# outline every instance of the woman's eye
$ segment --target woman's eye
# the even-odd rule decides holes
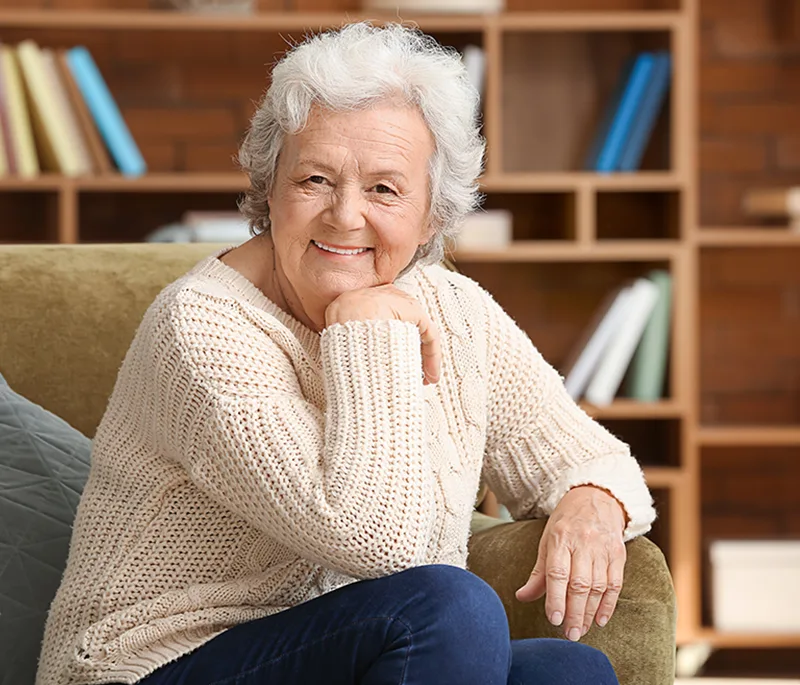
[[[393,194],[394,190],[388,186],[384,184],[379,184],[375,186],[376,193],[377,192],[380,194]]]
[[[306,180],[309,182],[315,184],[321,184],[325,182],[325,178],[319,175],[312,175]]]

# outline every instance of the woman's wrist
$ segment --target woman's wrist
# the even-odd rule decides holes
[[[630,522],[630,518],[623,503],[607,489],[601,486],[593,484],[583,484],[571,488],[569,492],[575,491],[581,489],[586,489],[598,496],[604,499],[611,499],[619,509],[621,516],[621,530],[624,531],[628,526]]]

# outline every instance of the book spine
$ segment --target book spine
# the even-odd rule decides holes
[[[648,84],[640,106],[635,116],[628,139],[621,153],[619,167],[620,171],[631,172],[636,171],[639,167],[654,127],[668,91],[671,78],[671,56],[665,52],[656,53],[651,79]]]
[[[82,95],[113,158],[121,173],[127,176],[138,176],[146,172],[146,165],[136,144],[101,74],[89,52],[85,47],[80,46],[68,50],[68,62]]]
[[[6,111],[10,131],[9,142],[13,149],[13,154],[16,164],[16,171],[19,176],[26,178],[30,178],[39,174],[40,170],[31,124],[30,116],[27,105],[19,66],[13,51],[9,46],[3,44],[0,48],[0,68],[4,78]]]
[[[628,377],[627,396],[641,401],[655,402],[663,397],[668,356],[672,297],[672,278],[668,271],[656,270],[647,275],[649,279],[654,282],[658,289],[658,297],[631,364],[631,372]]]
[[[598,156],[596,171],[601,172],[611,172],[618,169],[620,156],[630,130],[636,112],[639,107],[652,72],[655,57],[650,53],[642,53],[637,57],[604,144]]]

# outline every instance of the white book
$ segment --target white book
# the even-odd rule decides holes
[[[565,387],[572,398],[578,400],[582,395],[603,354],[626,314],[632,286],[627,286],[620,289],[601,321],[580,353],[575,363],[568,372],[565,379]]]
[[[585,399],[596,405],[606,405],[612,402],[617,392],[657,301],[658,297],[658,286],[652,281],[646,278],[639,278],[632,286],[624,317],[614,334],[600,361],[594,376],[586,390]]]

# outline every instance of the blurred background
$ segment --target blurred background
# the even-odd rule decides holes
[[[235,164],[236,151],[277,57],[303,35],[353,19],[408,20],[460,52],[482,99],[483,128],[488,144],[484,210],[469,219],[450,255],[455,267],[482,283],[520,323],[589,413],[630,444],[643,465],[660,513],[650,537],[663,549],[672,570],[679,604],[679,672],[687,677],[800,678],[800,3],[796,0],[254,0],[0,0],[0,243],[244,242],[248,230],[235,212],[247,180]],[[508,515],[490,496],[482,508],[491,515]]]

